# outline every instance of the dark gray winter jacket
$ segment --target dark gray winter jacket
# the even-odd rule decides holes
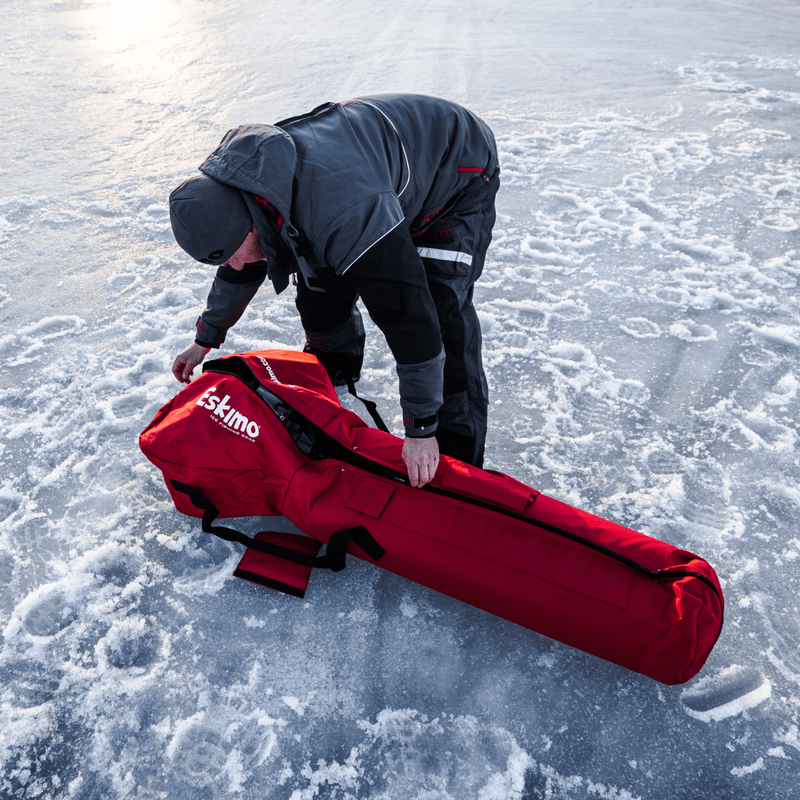
[[[369,269],[369,250],[393,231],[405,230],[409,238],[427,226],[428,220],[448,206],[448,201],[473,182],[488,179],[497,169],[496,145],[490,128],[471,112],[446,100],[414,95],[387,95],[363,98],[342,104],[327,103],[307,114],[272,125],[246,125],[229,131],[213,154],[200,166],[201,172],[242,190],[269,261],[269,276],[277,293],[287,287],[290,273],[297,272],[314,289],[314,268],[331,267],[344,276],[357,261],[360,270]],[[401,403],[408,419],[433,415],[441,404],[443,355],[441,341],[421,340],[414,359],[387,335],[388,343],[398,361]],[[198,322],[198,342],[215,346],[224,341],[226,330],[239,318],[265,276],[263,272],[233,276],[229,268],[221,267],[210,294],[208,306]],[[409,248],[409,273],[419,271],[421,259]],[[271,216],[264,211],[265,201],[273,209]]]

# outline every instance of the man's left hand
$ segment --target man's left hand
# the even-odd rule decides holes
[[[208,352],[210,348],[203,347],[193,342],[177,356],[172,367],[172,372],[176,379],[183,383],[189,384],[191,379],[194,368],[200,364]]]
[[[430,482],[436,473],[439,461],[439,450],[438,443],[435,437],[423,438],[414,438],[406,437],[403,444],[402,457],[406,465],[412,487],[419,488]]]

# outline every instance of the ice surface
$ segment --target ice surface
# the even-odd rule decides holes
[[[561,2],[417,3],[310,2],[296,6],[195,0],[13,0],[3,5],[0,102],[4,116],[4,157],[0,165],[0,361],[0,795],[4,798],[247,798],[411,800],[616,800],[800,798],[800,566],[798,424],[800,373],[800,116],[800,5],[746,0]],[[240,550],[208,537],[173,509],[159,475],[137,450],[137,434],[178,388],[168,372],[173,356],[189,342],[211,275],[179,250],[170,236],[166,196],[236,123],[277,120],[324,102],[379,91],[419,91],[459,100],[482,114],[497,132],[503,172],[495,239],[476,295],[492,397],[487,463],[559,498],[704,555],[723,579],[728,605],[724,632],[703,673],[683,688],[660,685],[356,561],[339,575],[314,575],[304,601],[231,578]],[[264,289],[227,341],[224,352],[301,345],[293,297]],[[361,388],[400,429],[393,360],[372,327]],[[252,535],[257,521],[238,521]]]

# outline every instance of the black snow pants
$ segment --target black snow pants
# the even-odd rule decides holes
[[[465,191],[412,237],[424,265],[428,284],[438,317],[445,353],[444,378],[444,402],[438,413],[437,442],[442,453],[478,467],[483,464],[488,412],[488,389],[481,356],[482,339],[479,321],[473,303],[474,284],[481,275],[496,216],[494,202],[500,184],[497,172],[488,183],[479,182]],[[297,302],[307,341],[304,350],[318,356],[336,386],[358,379],[363,361],[365,335],[361,316],[356,306],[358,292],[346,279],[327,269],[317,273],[325,293],[313,292],[299,280]]]

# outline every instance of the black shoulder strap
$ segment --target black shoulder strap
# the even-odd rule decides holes
[[[362,397],[357,394],[353,380],[348,377],[347,382],[348,390],[350,394],[363,403],[367,411],[375,423],[378,429],[384,432],[389,432],[388,428],[377,410],[377,406],[375,402]]]
[[[322,556],[310,556],[285,547],[249,537],[240,531],[223,526],[212,524],[219,514],[219,509],[197,489],[174,479],[169,480],[174,489],[188,495],[192,503],[204,512],[202,520],[202,528],[204,532],[211,533],[225,540],[238,543],[261,552],[314,568],[322,568],[337,572],[345,569],[347,549],[351,540],[370,557],[377,562],[386,552],[363,526],[337,531],[331,536],[326,549],[326,554]]]

